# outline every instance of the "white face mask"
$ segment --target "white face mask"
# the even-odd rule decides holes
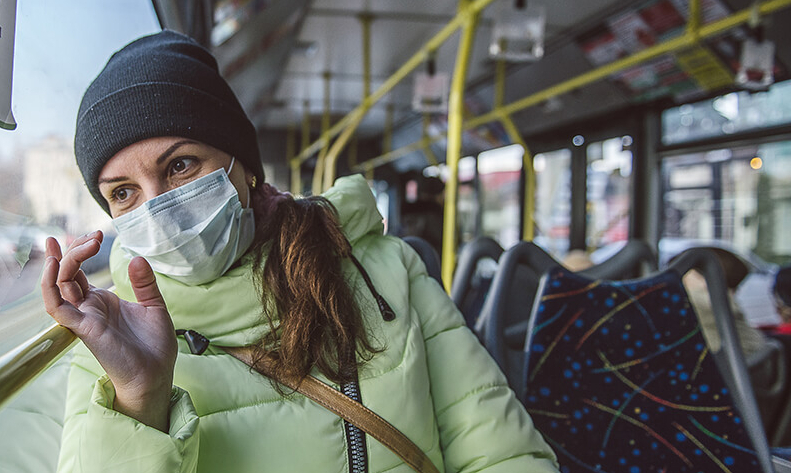
[[[252,208],[242,208],[236,189],[227,177],[234,164],[234,159],[227,173],[223,168],[148,200],[139,207],[113,220],[121,246],[130,256],[143,256],[155,271],[189,285],[197,285],[209,282],[224,274],[230,267],[249,247],[253,240],[255,228]]]

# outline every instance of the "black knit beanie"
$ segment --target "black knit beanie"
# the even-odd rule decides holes
[[[177,32],[165,31],[136,40],[114,54],[83,96],[77,119],[75,138],[75,153],[77,162],[87,186],[96,201],[109,213],[108,204],[99,192],[97,181],[100,171],[110,158],[127,146],[148,138],[168,136],[188,138],[207,144],[232,155],[263,182],[264,176],[258,148],[255,129],[229,86],[219,73],[216,61],[210,52],[188,37]]]

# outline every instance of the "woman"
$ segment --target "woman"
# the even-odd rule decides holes
[[[555,457],[507,386],[505,379],[475,339],[439,285],[429,278],[416,254],[398,239],[382,236],[382,220],[366,182],[358,176],[342,178],[324,196],[297,200],[264,184],[254,129],[207,51],[183,35],[167,31],[137,40],[115,54],[85,94],[78,117],[75,141],[76,158],[90,192],[111,216],[118,233],[110,260],[116,294],[91,287],[78,266],[98,251],[103,236],[97,232],[78,238],[62,256],[55,240],[49,240],[42,289],[47,312],[81,338],[71,372],[59,471],[134,472],[280,472],[411,471],[392,452],[314,402],[258,374],[266,370],[279,379],[299,382],[309,373],[349,394],[389,421],[423,450],[440,471],[556,471]]]

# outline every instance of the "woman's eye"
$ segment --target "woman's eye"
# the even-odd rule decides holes
[[[194,160],[191,158],[180,157],[173,160],[170,164],[170,175],[182,173],[188,170],[192,165]]]
[[[126,188],[120,188],[115,190],[114,189],[112,196],[114,201],[118,202],[122,202],[124,201],[129,197],[130,193],[128,189]]]

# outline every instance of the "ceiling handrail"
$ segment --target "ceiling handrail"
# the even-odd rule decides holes
[[[691,34],[689,30],[677,37],[658,44],[639,52],[600,67],[550,87],[466,121],[464,129],[469,130],[494,121],[501,121],[503,116],[508,116],[550,99],[585,86],[628,68],[642,63],[662,55],[694,45],[693,36],[701,40],[717,35],[748,22],[753,11],[753,6],[700,27],[696,35]],[[398,159],[414,151],[413,147],[421,145],[419,141],[404,146],[362,162],[351,170],[359,173],[370,166],[378,167]],[[759,4],[759,11],[763,16],[791,6],[791,0],[769,0]],[[439,142],[447,136],[443,133],[430,137],[431,143]]]
[[[303,162],[315,154],[331,139],[339,134],[351,124],[359,113],[363,115],[375,104],[393,89],[396,85],[402,81],[414,70],[418,67],[462,26],[469,12],[479,12],[495,0],[473,0],[465,10],[460,11],[433,37],[426,42],[423,46],[380,86],[358,106],[323,134],[309,146],[305,148],[297,156],[290,158]]]

